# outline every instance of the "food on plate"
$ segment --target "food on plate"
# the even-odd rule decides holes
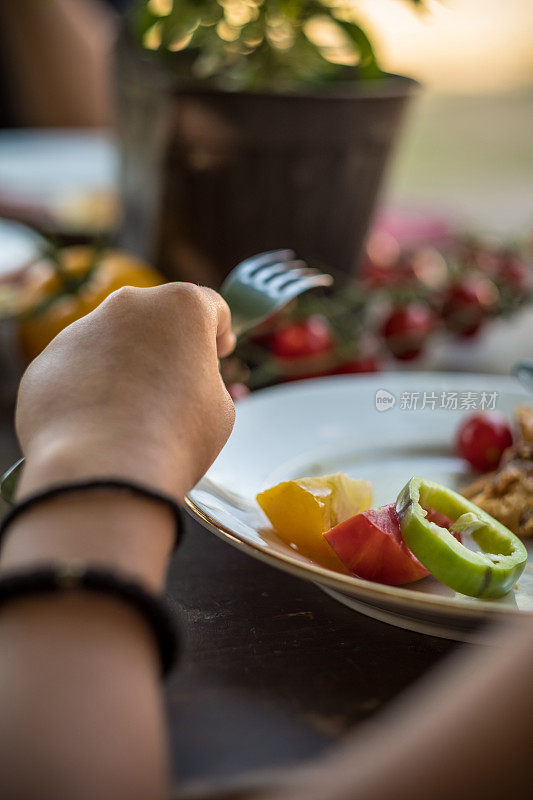
[[[533,444],[533,408],[530,406],[524,405],[517,407],[514,411],[514,415],[517,431],[517,440],[528,443]]]
[[[494,598],[502,596],[510,590],[523,572],[527,559],[527,552],[521,540],[494,518],[461,495],[442,485],[419,477],[413,477],[397,497],[396,509],[403,538],[406,544],[419,561],[441,582],[458,592],[479,598]],[[454,520],[449,531],[427,519],[426,506]],[[476,552],[466,547],[453,536],[454,530],[471,536],[481,552]]]
[[[372,508],[372,486],[368,481],[351,479],[342,473],[317,477],[310,477],[281,483],[257,495],[257,500],[280,537],[296,551],[319,564],[337,571],[349,571],[360,578],[389,585],[401,585],[415,582],[430,574],[455,591],[478,598],[499,598],[512,589],[525,568],[528,553],[520,539],[506,526],[462,495],[442,485],[420,477],[412,477],[399,494],[395,503]],[[522,420],[525,433],[532,434],[530,415],[519,410],[517,417]],[[463,543],[464,536],[470,538],[474,545],[471,549]],[[522,445],[533,451],[533,441]]]
[[[518,430],[514,444],[504,452],[499,468],[480,477],[464,488],[462,494],[517,535],[524,538],[533,536],[533,408],[525,405],[516,409],[514,413]]]
[[[512,445],[513,439],[511,429],[504,415],[496,411],[486,411],[471,415],[462,422],[458,430],[456,438],[456,449],[460,456],[469,462],[473,468],[483,472],[491,470],[498,466],[505,450]]]
[[[418,560],[406,545],[402,535],[394,503],[376,508],[371,508],[341,523],[325,533],[324,537],[346,567],[353,573],[359,577],[391,585],[400,585],[416,581],[428,575],[429,571]],[[452,520],[430,508],[427,512],[427,518],[448,529],[452,524]],[[455,534],[460,540],[460,534]]]
[[[394,503],[364,511],[335,526],[324,534],[325,539],[348,569],[358,577],[390,585],[399,585],[414,582],[428,575],[429,571],[422,565],[405,544],[401,531]]]
[[[343,567],[323,537],[323,533],[342,521],[370,507],[373,499],[372,485],[368,481],[360,479],[351,479],[343,472],[319,477],[309,477],[296,480],[283,482],[257,495],[257,501],[279,536],[298,552],[324,566],[341,571]]]

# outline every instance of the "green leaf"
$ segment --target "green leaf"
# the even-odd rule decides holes
[[[369,79],[382,77],[383,73],[379,67],[372,44],[363,29],[357,23],[336,19],[336,22],[342,29],[357,49],[360,55],[360,63],[357,68],[362,77]]]
[[[142,44],[144,35],[157,21],[162,35],[159,57],[165,59],[166,66],[186,81],[193,80],[224,88],[277,91],[309,84],[320,84],[357,79],[374,79],[382,76],[372,44],[363,28],[351,19],[338,19],[343,13],[336,0],[263,0],[257,5],[254,19],[242,26],[239,37],[229,42],[219,36],[217,25],[224,13],[220,0],[174,0],[170,13],[160,18],[151,12],[147,0],[142,0],[134,4],[128,15],[138,41]],[[360,60],[357,66],[348,66],[327,60],[325,51],[307,39],[304,30],[305,23],[316,14],[326,17],[344,33]],[[264,38],[270,21],[280,19],[292,33],[293,45],[283,50],[271,40]],[[259,35],[256,45],[244,44],[248,34],[259,30],[263,35],[263,41]],[[427,9],[427,0],[407,0],[413,8]],[[183,50],[172,52],[172,42],[183,41]],[[190,54],[190,58],[184,57],[184,53]]]

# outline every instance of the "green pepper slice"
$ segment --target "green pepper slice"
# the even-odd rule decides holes
[[[397,512],[403,537],[408,547],[425,567],[441,582],[460,593],[481,598],[496,598],[505,595],[514,585],[524,570],[527,559],[527,551],[522,541],[503,525],[471,502],[452,490],[437,483],[414,476],[399,494],[396,505]],[[453,520],[452,531],[469,533],[482,552],[470,550],[455,539],[451,532],[428,520],[423,506],[438,511]]]

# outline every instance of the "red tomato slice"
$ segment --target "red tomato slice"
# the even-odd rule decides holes
[[[394,503],[393,504],[367,510],[341,523],[325,533],[324,536],[337,555],[350,571],[362,578],[390,585],[399,585],[416,581],[430,574],[410,551],[403,540]]]
[[[352,573],[362,578],[390,585],[399,585],[416,581],[428,575],[428,572],[404,543],[394,503],[377,508],[373,508],[354,516],[326,532],[324,536],[339,558]],[[428,519],[440,526],[449,529],[453,522],[448,517],[432,509],[426,509]],[[456,538],[461,541],[460,533],[454,533]]]

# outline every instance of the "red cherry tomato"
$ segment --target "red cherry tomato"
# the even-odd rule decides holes
[[[367,510],[339,524],[323,535],[340,559],[351,572],[364,579],[391,585],[399,585],[416,581],[429,574],[425,568],[412,553],[403,540],[394,504]]]
[[[489,278],[474,275],[465,277],[452,285],[444,296],[442,307],[442,316],[448,329],[464,337],[471,337],[478,333],[487,316],[496,306],[498,294],[495,284]]]
[[[511,430],[505,417],[497,412],[482,412],[470,416],[462,422],[458,430],[456,440],[456,449],[460,456],[469,462],[471,466],[480,471],[488,471],[497,467],[505,449],[511,445],[513,440]]]
[[[435,324],[435,319],[431,310],[424,304],[412,302],[391,312],[382,325],[381,332],[388,348],[395,358],[401,360],[411,360],[416,358],[420,355]]]
[[[270,346],[273,353],[279,358],[292,359],[302,358],[330,351],[334,345],[334,336],[326,319],[320,315],[313,315],[301,321],[287,323],[279,327],[272,335],[270,339]]]

